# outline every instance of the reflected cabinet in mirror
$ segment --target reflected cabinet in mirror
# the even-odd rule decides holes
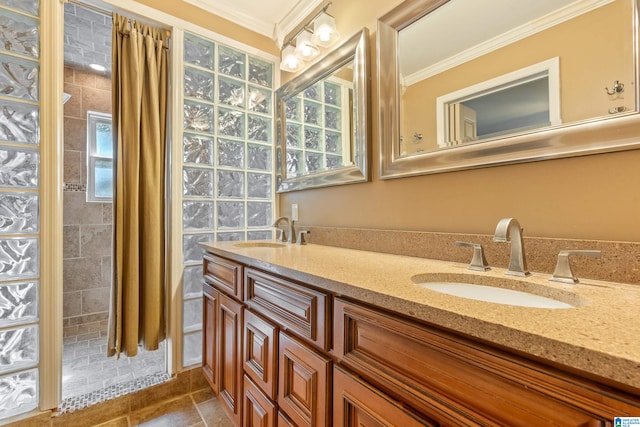
[[[370,177],[368,154],[370,127],[370,111],[369,107],[370,75],[368,63],[368,30],[365,28],[294,79],[284,85],[276,91],[277,115],[276,119],[277,135],[276,150],[277,172],[277,191],[282,192],[368,181]]]
[[[640,116],[638,106],[638,0],[407,0],[378,20],[378,62],[380,178],[390,178],[640,148]]]

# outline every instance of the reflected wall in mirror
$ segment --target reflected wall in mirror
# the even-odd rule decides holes
[[[368,153],[370,120],[369,97],[368,30],[365,28],[300,75],[280,88],[276,92],[277,115],[276,119],[277,135],[276,157],[277,165],[277,192],[369,181]]]
[[[512,0],[408,0],[378,20],[378,85],[380,96],[380,177],[386,178],[635,148],[630,142],[632,134],[617,134],[617,124],[628,130],[638,121],[637,54],[637,0],[541,0],[534,2],[519,0],[516,8]],[[597,132],[585,140],[586,126]]]

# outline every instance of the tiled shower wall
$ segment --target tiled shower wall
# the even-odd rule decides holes
[[[111,203],[86,202],[87,172],[86,168],[87,134],[87,111],[111,113],[111,79],[105,77],[66,67],[65,74],[64,92],[70,94],[71,98],[64,106],[64,180],[65,184],[63,213],[64,229],[64,260],[63,271],[64,311],[64,336],[66,342],[75,338],[90,338],[106,334],[111,275],[112,209]]]

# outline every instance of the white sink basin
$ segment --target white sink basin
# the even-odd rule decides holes
[[[459,283],[446,282],[442,283],[419,283],[419,286],[445,294],[464,298],[493,303],[526,307],[554,309],[574,308],[574,306],[565,302],[542,296],[520,291],[489,286],[465,283]]]
[[[233,246],[241,248],[258,248],[256,247],[265,248],[280,248],[286,246],[286,245],[282,243],[266,242],[254,241],[256,242],[243,242],[235,243]]]

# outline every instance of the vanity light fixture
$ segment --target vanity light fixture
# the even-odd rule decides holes
[[[336,28],[335,18],[323,11],[314,21],[314,30],[312,39],[315,44],[324,47],[328,47],[339,39],[340,35]]]
[[[320,55],[320,50],[318,46],[328,47],[338,40],[340,35],[335,26],[335,20],[332,16],[327,14],[326,10],[331,6],[331,2],[329,2],[301,28],[287,40],[283,43],[283,47],[280,68],[281,70],[289,72],[298,72],[304,65],[304,61],[309,61]]]
[[[306,61],[314,58],[320,54],[320,50],[312,41],[312,34],[309,30],[305,29],[296,37],[296,55]]]
[[[292,45],[287,45],[282,52],[282,57],[280,65],[280,69],[284,71],[291,72],[296,72],[302,69],[304,65],[303,60],[299,58],[296,54],[296,48]]]

